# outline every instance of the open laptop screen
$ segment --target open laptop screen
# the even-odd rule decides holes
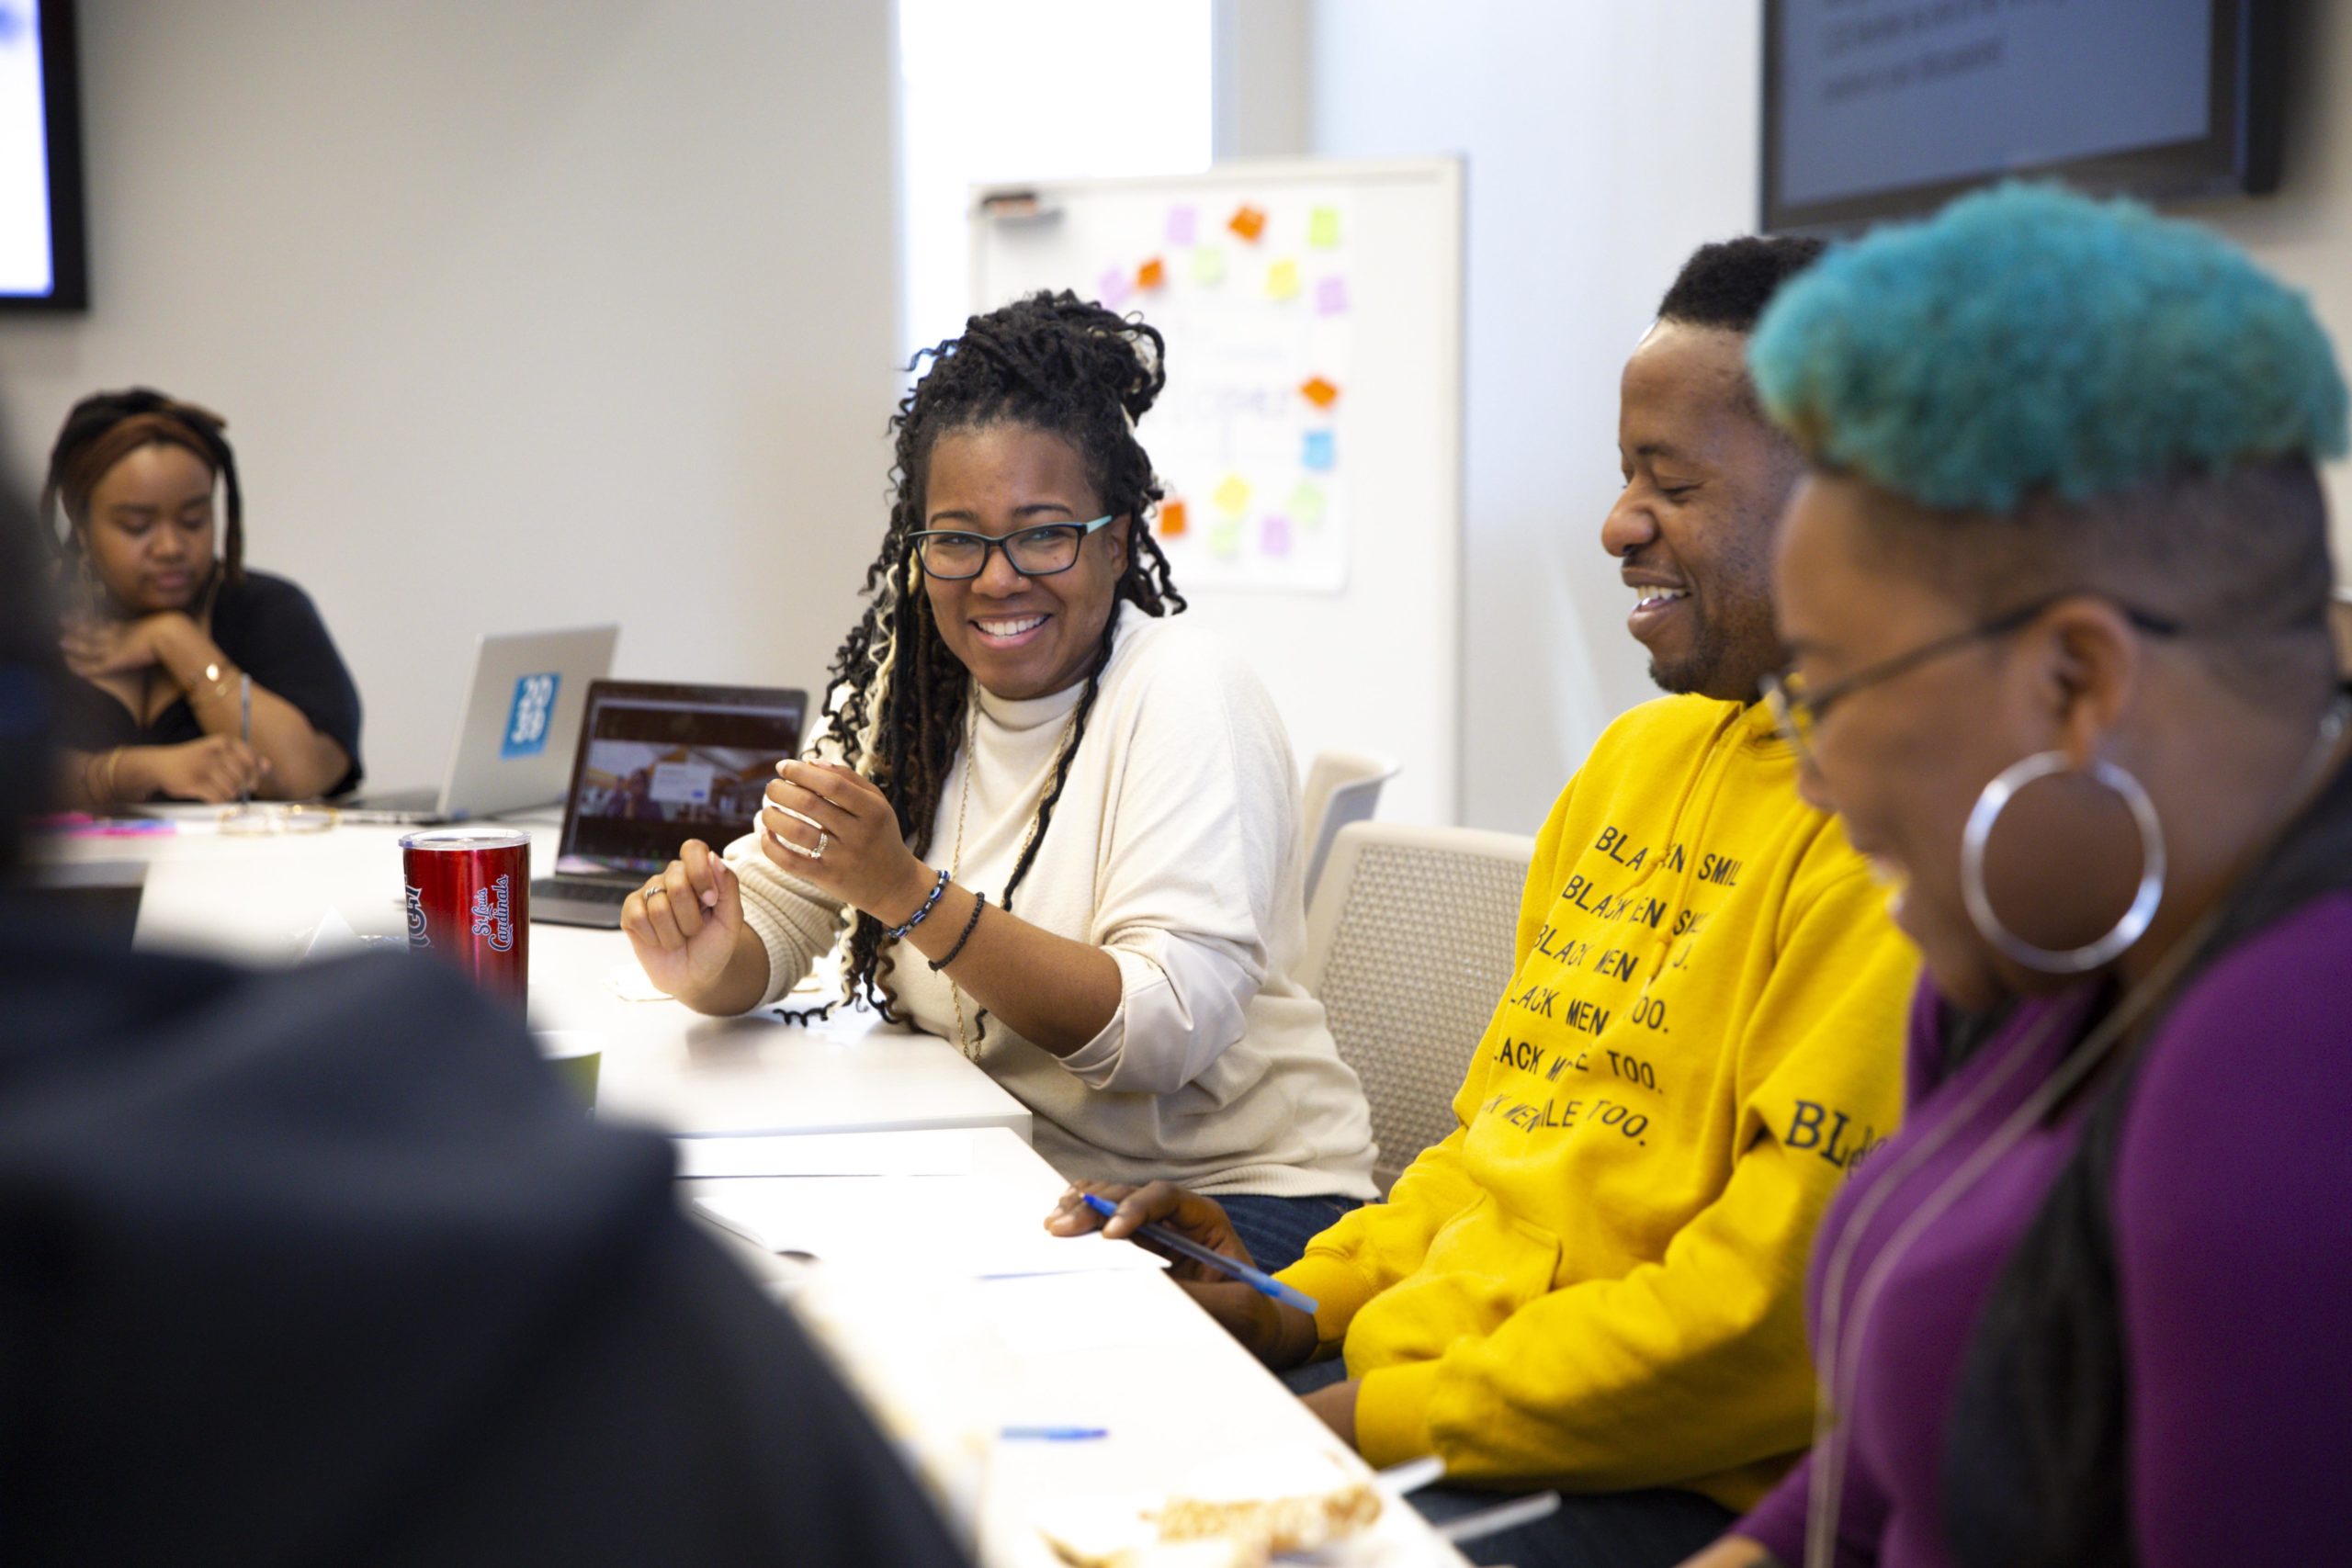
[[[599,681],[590,688],[556,871],[559,874],[644,874],[662,869],[686,839],[699,837],[718,848],[751,829],[776,761],[797,753],[807,699],[799,690]]]

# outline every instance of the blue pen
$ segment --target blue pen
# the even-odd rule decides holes
[[[1133,1234],[1181,1256],[1228,1274],[1277,1301],[1313,1314],[1318,1310],[1316,1300],[1254,1268],[1200,1246],[1156,1223],[1146,1223]],[[1106,1219],[1116,1213],[1116,1205],[1093,1193],[1080,1193],[1081,1200],[1093,1212]]]

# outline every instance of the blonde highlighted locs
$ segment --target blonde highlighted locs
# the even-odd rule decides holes
[[[1147,521],[1163,493],[1134,428],[1164,389],[1164,339],[1154,328],[1065,292],[1038,292],[967,321],[963,334],[917,354],[909,369],[931,365],[892,415],[894,496],[885,538],[864,580],[868,606],[835,655],[825,705],[845,762],[871,780],[892,804],[904,841],[917,856],[929,853],[943,787],[962,739],[971,681],[938,630],[909,537],[922,526],[930,453],[943,434],[1007,423],[1032,428],[1063,438],[1080,455],[1101,502],[1112,515],[1132,519],[1127,567],[1115,586],[1116,598],[1154,617],[1186,609]],[[1083,691],[1036,820],[998,902],[1008,912],[1045,837],[1086,729],[1119,618],[1115,603],[1086,673]],[[845,986],[894,1020],[893,955],[881,920],[854,910],[847,917]]]

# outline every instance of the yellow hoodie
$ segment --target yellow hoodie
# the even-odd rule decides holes
[[[1892,1132],[1900,1106],[1904,1025],[1917,957],[1888,919],[1882,892],[1835,822],[1798,799],[1792,759],[1763,708],[1681,696],[1645,704],[1611,725],[1558,800],[1539,838],[1518,920],[1515,975],[1453,1103],[1460,1127],[1401,1175],[1387,1202],[1353,1213],[1317,1238],[1282,1279],[1317,1298],[1324,1350],[1344,1344],[1361,1450],[1376,1465],[1436,1452],[1456,1480],[1541,1483],[1586,1492],[1679,1484],[1738,1509],[1752,1504],[1809,1441],[1813,1382],[1800,1316],[1807,1255],[1815,1224],[1843,1174]]]

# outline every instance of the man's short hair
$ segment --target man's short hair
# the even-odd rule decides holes
[[[1782,285],[1814,263],[1826,249],[1823,240],[1801,236],[1749,236],[1702,245],[1686,262],[1661,301],[1657,313],[1659,319],[1748,334]]]

